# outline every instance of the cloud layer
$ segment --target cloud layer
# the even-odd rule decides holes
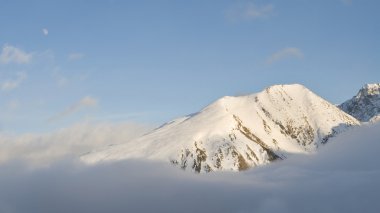
[[[113,144],[123,143],[143,134],[150,129],[149,126],[130,123],[121,123],[117,124],[105,123],[80,123],[50,134],[35,134],[13,135],[0,134],[0,165],[12,161],[19,161],[27,163],[30,167],[41,167],[49,165],[59,160],[67,158],[75,158],[84,153]]]
[[[380,192],[380,166],[376,160],[379,152],[380,125],[359,128],[340,136],[321,149],[319,153],[311,156],[298,156],[267,166],[240,173],[217,173],[196,175],[190,172],[185,172],[167,164],[139,161],[130,161],[87,167],[75,161],[61,161],[48,168],[33,170],[25,169],[22,163],[18,162],[9,163],[0,167],[0,212],[24,213],[51,212],[59,213],[68,212],[78,213],[83,212],[111,212],[115,213],[128,212],[218,212],[222,213],[227,212],[289,213],[298,212],[364,212],[368,213],[377,212],[380,207],[377,196]],[[50,142],[54,142],[54,137],[38,148],[42,149]]]

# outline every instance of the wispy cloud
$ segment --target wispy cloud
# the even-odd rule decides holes
[[[62,87],[68,84],[69,80],[65,77],[61,75],[60,75],[58,76],[57,77],[57,82],[58,86]]]
[[[52,77],[54,78],[56,82],[59,87],[63,87],[65,86],[69,83],[69,79],[65,76],[62,73],[60,69],[60,66],[59,68],[58,66],[54,68],[52,73]]]
[[[261,18],[265,18],[270,16],[273,14],[274,10],[274,5],[272,4],[259,5],[253,2],[253,1],[250,1],[246,2],[241,2],[240,4],[236,5],[227,11],[226,14],[227,19],[231,21],[248,20],[253,20]]]
[[[27,78],[27,74],[24,72],[19,72],[18,74],[17,72],[17,77],[14,79],[9,79],[5,81],[0,84],[0,87],[2,91],[10,91],[15,89],[18,88],[21,83]]]
[[[83,53],[72,53],[68,55],[68,59],[72,61],[77,60],[83,59],[85,56]]]
[[[15,110],[19,108],[20,106],[20,101],[17,99],[12,99],[14,100],[10,100],[7,104],[7,108],[10,110]]]
[[[94,98],[90,96],[87,96],[83,98],[78,102],[72,105],[66,109],[62,112],[50,118],[49,121],[52,122],[56,121],[73,114],[85,108],[92,107],[94,107],[98,105],[98,99]]]
[[[15,63],[20,64],[25,64],[30,62],[32,58],[32,53],[27,53],[24,51],[20,49],[10,45],[7,44],[3,46],[0,56],[0,63],[3,64]]]
[[[267,63],[270,64],[274,63],[278,61],[290,58],[295,58],[300,59],[304,58],[304,55],[302,51],[298,48],[293,47],[289,47],[280,50],[271,55],[267,60]]]
[[[44,28],[42,30],[43,35],[47,36],[49,33],[48,29]]]

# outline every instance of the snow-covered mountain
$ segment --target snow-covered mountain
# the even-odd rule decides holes
[[[339,106],[342,110],[351,115],[357,119],[362,122],[369,122],[367,121],[374,122],[380,120],[380,83],[376,84],[367,84],[360,89],[356,96],[349,100],[343,103]]]
[[[278,85],[270,87],[259,93],[245,96],[233,97],[226,96],[216,101],[197,113],[171,121],[143,136],[135,140],[120,144],[107,147],[102,150],[92,152],[81,157],[84,162],[91,164],[104,161],[113,161],[134,158],[140,158],[167,161],[184,169],[191,169],[197,172],[207,172],[221,170],[229,170],[238,171],[259,165],[267,164],[273,161],[285,158],[293,153],[307,153],[315,151],[319,146],[327,142],[329,138],[353,125],[360,125],[357,120],[301,85],[295,84],[293,85]]]

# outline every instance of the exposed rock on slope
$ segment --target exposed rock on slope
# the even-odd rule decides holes
[[[301,85],[278,85],[270,87],[259,93],[246,96],[234,97],[224,97],[211,104],[199,112],[190,116],[183,117],[170,122],[156,129],[150,133],[136,140],[113,146],[82,156],[82,160],[89,164],[104,161],[113,161],[131,158],[140,158],[169,161],[173,164],[185,169],[191,169],[197,172],[207,172],[219,170],[231,170],[235,171],[244,170],[248,168],[269,163],[278,159],[283,159],[293,153],[305,153],[312,152],[320,145],[327,142],[329,138],[351,126],[360,124],[357,120],[313,93]]]
[[[362,122],[366,122],[370,121],[374,122],[380,120],[380,84],[367,84],[362,87],[356,95],[352,99],[348,100],[339,106],[342,110],[351,115],[357,119]]]

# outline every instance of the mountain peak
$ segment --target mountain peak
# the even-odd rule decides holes
[[[267,164],[273,161],[286,158],[291,154],[312,152],[335,135],[353,125],[359,125],[358,121],[337,108],[312,92],[300,84],[293,84],[289,85],[276,85],[269,87],[258,93],[238,97],[228,96],[223,97],[212,103],[199,112],[170,122],[135,140],[107,148],[102,151],[91,153],[81,158],[85,163],[94,163],[102,161],[111,161],[132,158],[142,158],[167,161],[183,169],[191,169],[197,172],[205,172],[225,170],[238,171],[257,166]]]
[[[339,106],[342,110],[351,115],[357,119],[363,122],[367,122],[373,120],[379,120],[377,119],[372,119],[380,115],[380,83],[376,83],[372,84],[367,84],[362,87],[357,94],[357,95],[343,103]]]
[[[277,85],[272,85],[257,93],[253,93],[245,95],[237,96],[224,96],[218,99],[204,108],[202,111],[209,110],[212,108],[220,108],[227,109],[234,106],[238,105],[243,101],[248,98],[248,99],[257,97],[261,97],[269,95],[272,96],[277,96],[280,94],[301,94],[304,92],[312,92],[309,90],[304,86],[300,84],[279,84]]]
[[[268,87],[263,91],[257,94],[268,94],[272,96],[276,96],[280,94],[286,95],[287,96],[291,94],[295,96],[304,96],[309,94],[310,95],[315,95],[314,93],[304,86],[300,84],[278,84],[280,85],[275,85]]]
[[[359,92],[358,95],[365,95],[363,96],[372,95],[379,95],[380,93],[380,83],[375,83],[373,84],[367,84],[362,87]]]
[[[276,84],[278,85],[273,85],[268,87],[267,90],[280,90],[278,89],[285,90],[294,90],[307,89],[304,85],[298,84]]]

